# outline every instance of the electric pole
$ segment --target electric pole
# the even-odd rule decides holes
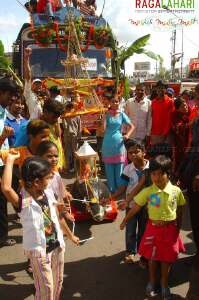
[[[183,25],[182,27],[182,31],[181,32],[182,36],[181,39],[182,37],[181,51],[182,52],[181,55],[181,81],[183,78],[183,66],[184,52],[184,38]]]
[[[172,32],[172,39],[171,37],[172,44],[171,59],[171,73],[172,79],[175,79],[175,60],[176,44],[176,30],[175,28]]]

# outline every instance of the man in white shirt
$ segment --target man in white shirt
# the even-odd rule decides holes
[[[127,100],[125,110],[126,113],[129,117],[135,127],[135,129],[131,137],[139,143],[145,143],[146,141],[150,135],[151,129],[151,101],[146,97],[145,92],[145,86],[142,84],[138,84],[136,87],[136,96]]]
[[[38,96],[42,91],[42,81],[39,79],[34,79],[31,83],[31,75],[30,60],[30,56],[32,52],[32,48],[26,48],[25,50],[24,63],[24,74],[25,82],[24,91],[24,95],[29,112],[30,118],[30,120],[36,119],[40,119],[40,117],[42,114],[42,108],[41,103],[38,98]]]

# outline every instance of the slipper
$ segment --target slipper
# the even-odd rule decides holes
[[[16,240],[12,239],[7,239],[4,241],[0,242],[0,246],[12,246],[16,244]]]
[[[146,290],[146,296],[149,298],[153,298],[157,296],[157,293],[155,289],[155,285],[149,282],[147,285]]]
[[[132,254],[127,254],[124,258],[124,262],[128,264],[131,264],[135,262],[134,259],[134,255]]]

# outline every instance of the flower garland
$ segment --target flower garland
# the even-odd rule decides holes
[[[93,37],[94,31],[94,25],[92,24],[90,24],[88,34],[88,36],[86,40],[86,44],[85,47],[84,47],[80,45],[80,48],[82,52],[83,52],[87,51],[90,45],[91,41]]]
[[[103,47],[108,46],[108,44],[111,38],[110,31],[111,30],[107,30],[109,29],[102,27],[98,27],[100,28],[96,28],[94,32],[93,41],[93,45],[94,43],[95,48],[100,49],[105,48]]]
[[[67,52],[68,48],[68,42],[69,36],[65,34],[62,39],[64,40],[65,46],[61,40],[59,33],[59,27],[58,23],[54,23],[54,27],[56,34],[56,39],[58,43],[59,47],[62,51]]]
[[[109,28],[101,27],[97,28],[92,24],[86,23],[79,19],[76,19],[75,25],[78,37],[80,41],[80,48],[83,53],[89,49],[90,45],[94,45],[96,49],[101,49],[107,46],[111,46],[112,40],[113,39],[111,31]],[[42,47],[46,47],[53,43],[53,41],[58,43],[59,47],[62,51],[67,52],[69,35],[65,27],[65,33],[62,37],[59,33],[60,28],[58,23],[54,22],[47,25],[42,25],[35,28],[32,22],[31,23],[32,35],[35,41],[38,45]],[[85,45],[83,45],[83,41],[85,41]]]
[[[54,40],[56,36],[56,34],[54,30],[54,24],[50,24],[45,26],[46,25],[42,25],[36,28],[34,27],[32,21],[31,23],[32,35],[36,43],[41,47],[46,47],[50,45]]]

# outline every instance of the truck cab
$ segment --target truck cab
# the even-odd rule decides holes
[[[37,40],[35,38],[34,32],[40,28],[48,27],[50,25],[47,16],[44,14],[32,14],[31,24],[27,23],[23,25],[13,46],[13,67],[16,73],[24,80],[24,71],[23,67],[24,49],[28,47],[32,48],[32,53],[30,62],[32,70],[32,78],[37,78],[44,79],[49,77],[58,78],[64,78],[64,67],[61,63],[61,60],[66,59],[66,51],[60,49],[57,35],[48,45],[44,44]],[[100,77],[105,78],[109,78],[113,76],[111,69],[107,70],[107,65],[110,61],[110,57],[107,57],[107,53],[110,49],[109,43],[107,43],[102,47],[96,47],[96,44],[92,40],[86,50],[82,52],[83,57],[88,59],[87,71],[88,71],[90,78]],[[108,28],[108,25],[104,18],[92,16],[82,16],[80,11],[72,6],[72,12],[74,20],[81,19],[83,24],[90,24],[97,30]],[[66,7],[56,12],[55,13],[55,21],[58,25],[59,31],[59,39],[64,40],[64,36],[66,35],[64,28],[66,27],[68,8]]]

